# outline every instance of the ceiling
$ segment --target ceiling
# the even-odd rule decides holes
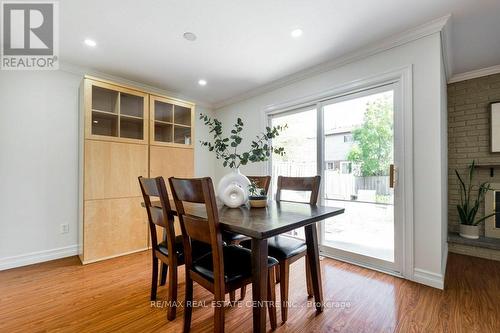
[[[307,68],[344,56],[368,45],[445,15],[452,14],[451,37],[452,73],[459,73],[500,64],[500,18],[500,0],[494,0],[316,0],[220,0],[216,1],[196,0],[135,0],[72,0],[60,2],[60,60],[64,62],[91,68],[99,71],[152,85],[212,105],[220,104],[226,100]],[[198,38],[192,43],[181,37],[187,31],[195,33]],[[86,37],[97,41],[97,47],[91,49],[82,42]],[[293,39],[289,33],[296,28],[303,29],[303,36]],[[199,79],[206,79],[208,84],[202,87],[197,84]]]

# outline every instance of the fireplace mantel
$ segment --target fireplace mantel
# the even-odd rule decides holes
[[[490,171],[490,177],[493,177],[494,175],[494,170],[496,169],[500,169],[500,164],[476,164],[475,167],[477,169],[489,169]]]

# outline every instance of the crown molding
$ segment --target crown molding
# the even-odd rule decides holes
[[[212,104],[197,100],[171,91],[148,85],[143,83],[117,76],[98,71],[98,70],[77,65],[66,62],[59,62],[59,70],[81,76],[89,75],[116,82],[121,84],[133,86],[139,89],[143,90],[148,91],[155,94],[164,95],[178,99],[193,102],[198,106],[212,110],[214,106]]]
[[[238,95],[213,104],[215,110],[259,95],[289,85],[293,83],[313,76],[371,56],[428,36],[437,33],[442,33],[450,20],[451,14],[438,18],[419,26],[388,38],[369,45],[354,52],[344,56],[326,62],[278,79],[272,82]],[[446,55],[445,67],[450,66],[449,62],[450,56]],[[442,51],[450,52],[449,47]],[[449,33],[446,33],[447,40],[449,40]]]
[[[457,74],[452,76],[448,81],[448,83],[454,83],[466,80],[468,80],[481,77],[500,73],[500,65],[495,65],[497,66],[493,66],[481,69],[471,71]]]

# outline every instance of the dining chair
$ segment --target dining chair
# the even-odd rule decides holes
[[[185,179],[171,177],[169,180],[180,222],[185,252],[185,280],[186,295],[184,315],[184,332],[189,332],[191,323],[193,292],[193,282],[197,282],[201,286],[214,294],[214,332],[224,332],[224,308],[225,294],[240,288],[252,282],[252,267],[251,263],[252,255],[251,251],[234,244],[223,246],[223,242],[218,217],[218,212],[215,195],[211,178]],[[272,330],[276,329],[275,287],[274,280],[274,266],[279,263],[275,258],[268,257],[268,289],[267,302]],[[192,258],[192,243],[195,240],[211,245],[211,252],[197,259]],[[201,207],[206,214],[195,215],[185,212],[184,203],[191,205]]]
[[[291,237],[280,235],[268,239],[268,254],[279,261],[279,277],[276,273],[277,280],[280,284],[281,312],[282,322],[286,322],[288,313],[289,274],[289,268],[292,263],[305,256],[306,280],[307,293],[309,297],[313,296],[311,275],[307,255],[307,246],[304,241]],[[278,202],[291,200],[282,200],[282,190],[289,190],[299,192],[310,192],[309,200],[304,204],[317,205],[321,176],[307,177],[287,177],[279,176],[277,182],[276,201]],[[245,241],[240,244],[248,249],[252,245]]]
[[[156,301],[158,280],[158,265],[160,261],[162,266],[161,272],[160,285],[165,285],[168,270],[168,304],[176,304],[177,298],[177,267],[184,264],[184,252],[182,240],[182,235],[175,236],[174,221],[164,177],[150,178],[139,177],[139,182],[144,201],[144,205],[147,211],[149,226],[152,248],[152,273],[151,292],[150,299]],[[202,244],[196,244],[195,249],[195,258],[210,252],[210,248]],[[176,306],[170,306],[167,311],[167,320],[174,320],[176,316]],[[157,225],[163,230],[163,239],[160,243],[158,239]],[[156,201],[151,201],[153,197]]]
[[[252,182],[256,184],[258,188],[260,188],[264,189],[266,196],[268,193],[268,191],[270,186],[271,180],[271,176],[247,176],[248,179]]]

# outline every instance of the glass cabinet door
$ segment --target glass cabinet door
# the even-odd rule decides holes
[[[151,110],[150,114],[151,124],[151,142],[155,144],[164,145],[170,145],[192,147],[192,121],[193,105],[186,103],[157,96],[151,96],[150,100]]]
[[[137,91],[103,82],[86,79],[86,89],[85,94],[90,96],[86,100],[89,105],[85,108],[90,109],[87,122],[90,123],[86,136],[98,139],[107,140],[133,142],[141,141],[146,144],[147,140],[147,130],[149,113],[147,111],[147,94]]]
[[[92,134],[105,136],[118,137],[118,98],[119,92],[97,86],[92,86]]]
[[[127,138],[143,140],[144,138],[144,98],[139,96],[132,95],[124,93],[120,93],[120,137]]]

